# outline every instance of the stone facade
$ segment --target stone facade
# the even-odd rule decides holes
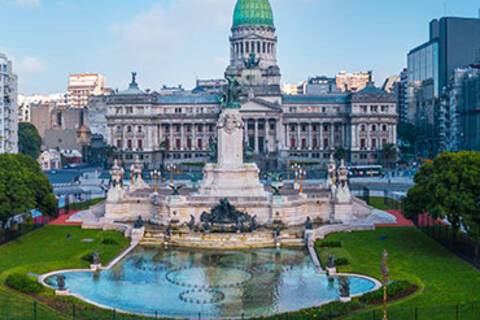
[[[226,77],[235,76],[242,85],[242,93],[240,114],[245,124],[244,144],[253,154],[258,163],[267,162],[279,166],[290,161],[311,161],[326,162],[332,153],[342,148],[346,151],[348,161],[357,164],[376,162],[384,144],[396,144],[396,128],[397,118],[395,97],[377,89],[370,80],[366,88],[355,93],[335,93],[316,95],[282,95],[280,88],[281,75],[277,60],[277,37],[272,18],[264,20],[246,14],[240,0],[236,8],[230,40],[230,63],[225,72]],[[142,91],[134,78],[128,89],[111,95],[91,100],[90,124],[99,133],[104,132],[108,144],[117,148],[119,158],[128,165],[138,156],[151,168],[157,168],[166,162],[198,162],[207,160],[212,146],[217,140],[217,125],[220,109],[221,90],[208,90],[178,91],[167,94]],[[262,10],[271,10],[266,4]]]
[[[17,93],[17,77],[13,72],[12,62],[4,54],[0,53],[0,154],[5,153],[18,153],[18,116]]]

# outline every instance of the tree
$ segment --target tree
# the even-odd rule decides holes
[[[342,147],[341,147],[337,149],[336,150],[334,154],[335,159],[338,160],[344,159],[345,160],[347,155],[347,151]]]
[[[435,219],[440,218],[446,218],[452,226],[454,240],[463,224],[471,235],[480,241],[480,213],[478,209],[480,196],[480,153],[476,152],[460,152],[458,153],[445,153],[436,158],[431,164],[424,165],[415,177],[415,186],[408,193],[406,198],[403,202],[403,207],[407,216],[411,217],[426,212]]]
[[[397,129],[398,135],[399,140],[403,143],[400,144],[404,145],[407,150],[403,150],[403,148],[402,147],[402,151],[412,151],[410,148],[414,146],[417,140],[417,138],[418,130],[416,126],[410,123],[406,122],[400,122],[398,125]]]
[[[45,214],[51,216],[55,216],[57,207],[57,201],[53,193],[53,188],[37,162],[28,156],[20,154],[16,155],[0,155],[0,221],[5,221],[9,218],[17,214],[25,213],[30,210],[35,208],[39,209]]]
[[[396,145],[392,144],[384,144],[381,152],[381,156],[385,167],[391,167],[393,162],[394,163],[395,163],[397,159],[397,149]]]
[[[27,155],[35,159],[39,158],[42,140],[35,126],[29,123],[22,122],[19,123],[18,134],[19,138],[18,142],[19,152]]]

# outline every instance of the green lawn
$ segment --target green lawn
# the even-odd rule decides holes
[[[330,251],[338,258],[344,257],[351,261],[349,265],[338,268],[342,272],[352,272],[369,275],[380,279],[381,275],[380,268],[381,258],[383,250],[387,249],[389,253],[389,264],[391,275],[391,280],[407,280],[418,285],[421,289],[411,297],[394,303],[391,307],[391,319],[399,319],[403,320],[414,319],[415,312],[414,308],[418,307],[418,319],[432,320],[455,319],[455,305],[478,302],[477,308],[469,307],[461,307],[459,320],[479,319],[480,309],[480,273],[467,263],[461,260],[432,240],[415,228],[383,228],[376,231],[334,234],[326,240],[338,240],[342,242],[342,248],[320,248],[321,261],[326,261]],[[371,319],[372,310],[346,318],[350,320]]]
[[[112,231],[83,230],[79,227],[46,226],[0,247],[0,295],[0,319],[18,320],[32,319],[33,299],[9,289],[3,285],[5,278],[10,274],[16,272],[40,274],[60,269],[81,268],[88,268],[88,262],[81,259],[85,255],[95,251],[99,252],[104,265],[113,259],[124,249],[128,246],[129,241],[121,233]],[[37,310],[37,320],[65,319],[45,306],[39,303]],[[118,244],[108,245],[102,244],[102,240],[106,238],[113,239]],[[94,242],[85,242],[84,239],[90,239]],[[49,297],[51,292],[43,295]]]

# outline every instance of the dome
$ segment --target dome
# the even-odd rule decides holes
[[[238,0],[234,10],[233,23],[233,27],[236,27],[252,25],[262,25],[272,27],[274,26],[274,22],[272,9],[269,0]]]

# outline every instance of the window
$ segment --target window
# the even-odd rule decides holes
[[[361,125],[360,130],[361,132],[365,132],[366,130],[366,126],[365,125]]]
[[[301,127],[302,132],[306,132],[307,131],[307,127],[304,123]]]
[[[360,147],[361,149],[365,149],[366,145],[366,143],[365,139],[360,139]]]
[[[387,145],[387,139],[382,139],[382,144],[383,146]]]
[[[203,126],[201,125],[197,125],[197,131],[201,133],[203,130]]]
[[[389,107],[386,105],[382,105],[381,108],[381,112],[388,112]]]
[[[290,129],[293,133],[294,132],[296,128],[297,127],[293,124],[290,125]]]
[[[179,133],[181,128],[180,125],[175,125],[175,130],[178,134]]]
[[[192,141],[189,137],[187,140],[187,149],[189,149],[189,151],[192,147]]]
[[[142,126],[138,126],[137,128],[137,132],[140,133],[144,132],[143,131],[143,130]]]
[[[306,149],[307,147],[307,142],[305,138],[303,138],[302,141],[302,149]]]
[[[127,149],[131,150],[132,148],[132,140],[128,139],[130,140],[127,140]]]
[[[214,127],[212,126],[214,125],[209,125],[208,129],[209,127],[209,132],[213,132]]]
[[[318,142],[316,137],[312,139],[312,146],[313,148],[317,148],[318,146]]]
[[[131,107],[127,107],[126,109],[126,113],[129,114],[133,114],[133,108]]]
[[[367,106],[365,105],[361,105],[360,108],[362,113],[367,113]]]
[[[372,149],[376,149],[377,147],[377,143],[376,139],[372,139],[371,141],[371,145]]]
[[[326,139],[325,137],[324,142],[323,144],[325,149],[329,147],[329,141],[327,137]]]
[[[387,130],[387,125],[383,124],[385,125],[382,125],[382,131],[386,132]]]
[[[116,145],[117,148],[121,149],[122,147],[122,140],[117,140]]]
[[[180,139],[176,139],[176,148],[177,150],[181,149],[181,140]]]
[[[139,139],[137,142],[137,146],[139,150],[143,150],[143,140]]]
[[[266,51],[266,44],[267,43],[263,42],[262,47],[262,52],[265,53]]]
[[[377,128],[375,124],[373,125],[372,125],[371,129],[374,133],[375,132]]]
[[[131,126],[127,126],[127,132],[130,133],[132,132],[132,127]]]
[[[295,138],[291,138],[290,142],[290,146],[291,148],[295,148],[296,146],[296,142]]]
[[[328,125],[324,125],[324,127],[323,128],[325,132],[329,130],[329,129]]]
[[[270,122],[269,124],[271,132],[272,130],[273,132],[276,128],[276,126],[275,122]]]
[[[198,139],[197,142],[197,146],[200,151],[201,149],[202,151],[203,147],[202,139]]]
[[[378,113],[378,106],[371,106],[371,112],[374,113]]]

